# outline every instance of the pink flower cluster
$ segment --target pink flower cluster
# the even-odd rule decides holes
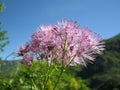
[[[23,62],[28,65],[32,65],[33,58],[34,59],[38,59],[52,63],[56,62],[63,65],[70,65],[83,64],[85,65],[86,60],[91,62],[95,60],[95,55],[98,54],[102,54],[102,53],[104,50],[104,43],[100,36],[101,35],[99,35],[92,31],[88,28],[83,28],[76,23],[77,22],[73,22],[70,20],[68,20],[64,19],[66,20],[62,20],[56,25],[44,25],[40,27],[40,29],[35,32],[31,37],[31,38],[30,42],[19,48],[18,55],[23,57]]]

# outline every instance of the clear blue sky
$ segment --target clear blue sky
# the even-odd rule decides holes
[[[4,57],[10,54],[11,52],[16,51],[17,51],[17,48],[24,43],[29,40],[33,32],[35,32],[38,27],[43,24],[54,24],[59,20],[66,18],[69,18],[73,20],[73,21],[77,21],[79,25],[80,25],[83,27],[88,27],[97,33],[98,33],[105,39],[109,38],[119,33],[120,33],[120,0],[0,0],[5,3],[5,8],[2,14],[0,14],[0,21],[3,21],[2,28],[8,31],[7,37],[8,35],[10,42],[10,44],[5,48],[5,52],[1,53],[0,56],[2,56]]]

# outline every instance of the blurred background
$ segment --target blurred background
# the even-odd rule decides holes
[[[76,67],[73,69],[70,67],[69,71],[74,78],[73,82],[79,83],[77,84],[79,88],[70,89],[73,90],[120,90],[120,26],[119,28],[120,20],[120,0],[18,0],[0,0],[0,56],[1,58],[0,62],[1,72],[5,72],[4,73],[0,74],[4,76],[9,73],[7,72],[12,73],[10,71],[15,68],[18,62],[19,62],[18,58],[14,55],[10,55],[14,52],[17,52],[18,47],[22,45],[27,41],[29,41],[30,38],[33,33],[37,30],[38,30],[41,25],[46,24],[56,24],[58,20],[65,19],[70,19],[77,22],[80,25],[84,28],[84,27],[88,27],[93,31],[101,35],[105,41],[106,43],[106,49],[103,55],[101,56],[97,56],[97,60],[92,64],[88,64],[87,68],[81,67],[80,68]],[[79,78],[87,83],[83,84],[83,86],[86,85],[87,89],[80,89],[80,85],[80,81],[77,82],[77,78]],[[4,80],[2,79],[0,81],[1,82]],[[63,89],[66,90],[68,89]]]

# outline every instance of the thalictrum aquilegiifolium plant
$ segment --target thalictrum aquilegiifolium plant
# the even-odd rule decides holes
[[[39,62],[45,62],[47,63],[49,68],[45,71],[44,76],[46,77],[41,77],[45,80],[42,85],[42,89],[45,90],[46,90],[46,87],[49,80],[49,77],[53,69],[59,69],[60,71],[58,78],[54,84],[54,86],[53,90],[55,90],[63,72],[65,71],[66,67],[70,65],[73,66],[77,65],[78,64],[85,66],[87,65],[87,62],[93,62],[95,59],[96,54],[102,54],[105,48],[104,42],[100,35],[94,32],[87,27],[88,28],[83,28],[75,22],[69,19],[65,19],[58,22],[58,23],[54,25],[50,24],[48,25],[44,25],[40,26],[37,31],[35,31],[31,37],[30,41],[29,41],[22,46],[20,46],[18,51],[17,54],[22,57],[21,63],[32,67],[34,61],[39,60]],[[36,88],[37,90],[37,86],[35,86]]]

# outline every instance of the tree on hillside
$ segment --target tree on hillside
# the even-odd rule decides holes
[[[6,35],[7,31],[2,29],[1,26],[2,22],[0,20],[0,53],[4,51],[4,47],[9,43],[8,38]],[[4,4],[2,3],[0,3],[0,13],[2,13],[4,6]]]
[[[3,3],[0,3],[0,13],[3,11],[4,5]]]

